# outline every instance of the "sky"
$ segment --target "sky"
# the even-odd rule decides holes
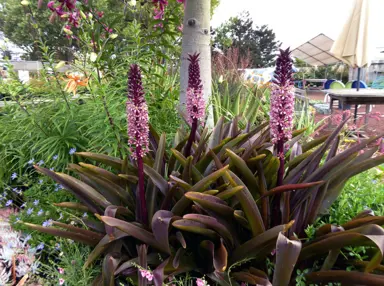
[[[235,16],[244,11],[249,11],[254,23],[259,26],[263,25],[267,25],[274,30],[277,39],[282,42],[282,47],[285,48],[289,46],[293,49],[322,33],[335,40],[340,32],[350,13],[354,4],[354,0],[220,0],[221,2],[213,16],[211,24],[214,28],[217,27],[231,17]],[[384,6],[384,0],[367,0],[371,2],[372,30],[375,36],[374,47],[384,47]]]

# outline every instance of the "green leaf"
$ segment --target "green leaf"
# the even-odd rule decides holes
[[[228,216],[229,217],[233,215],[234,209],[233,209],[227,205],[224,201],[219,198],[215,196],[201,193],[197,192],[190,192],[192,191],[185,193],[185,197],[200,205],[202,207],[206,209],[211,210],[215,212],[224,216]]]
[[[185,219],[181,219],[173,222],[172,225],[176,228],[185,231],[203,235],[213,238],[217,238],[217,236],[216,232],[210,229],[209,227],[202,223],[195,221]]]
[[[24,223],[22,224],[29,228],[35,230],[52,235],[74,240],[88,245],[93,246],[97,245],[99,236],[98,235],[94,236],[86,236],[81,233],[77,233],[70,231],[61,230],[56,228],[50,227],[45,227],[38,225],[28,223]]]
[[[36,170],[50,177],[58,183],[62,185],[65,189],[69,190],[83,202],[92,212],[99,213],[101,212],[101,208],[98,206],[105,208],[109,205],[111,205],[111,203],[94,189],[88,185],[79,180],[65,174],[61,173],[56,173],[45,168],[37,167],[39,166],[34,166]]]
[[[216,231],[228,244],[229,245],[233,246],[234,245],[234,241],[232,236],[229,230],[215,218],[210,216],[199,214],[188,214],[183,216],[183,219],[191,220],[199,222],[206,225]]]
[[[243,190],[245,188],[242,186],[236,186],[238,187],[231,188],[221,192],[215,196],[223,200],[226,200],[237,194],[238,192]]]
[[[60,203],[55,203],[52,205],[63,208],[68,208],[72,209],[86,212],[90,212],[89,208],[88,208],[84,205],[80,203],[72,202],[64,202]]]
[[[183,167],[186,167],[187,165],[187,161],[185,157],[180,152],[175,149],[171,149],[171,151],[173,154]],[[197,182],[203,178],[202,174],[193,166],[192,167],[192,172],[193,180]]]
[[[249,190],[250,190],[252,195],[254,199],[256,199],[263,195],[260,188],[257,188],[258,184],[258,182],[252,171],[249,169],[246,163],[242,158],[237,155],[232,151],[226,148],[226,152],[230,158],[231,162],[238,168],[241,174],[248,189]]]
[[[224,175],[229,166],[226,166],[214,172],[200,180],[188,191],[195,192],[202,192],[204,191],[213,183],[219,178]],[[187,198],[183,197],[175,204],[172,210],[172,212],[176,215],[181,215],[184,211],[190,204],[190,202]]]
[[[236,197],[239,201],[245,214],[252,232],[252,235],[255,236],[265,231],[265,227],[262,220],[260,212],[251,194],[245,185],[235,174],[230,171],[226,172],[226,181],[231,183],[232,187],[242,186],[245,188],[236,194]]]
[[[145,173],[154,184],[157,188],[159,188],[163,195],[166,195],[169,189],[169,187],[168,183],[156,170],[145,164],[144,165],[144,171]]]
[[[113,157],[107,155],[99,154],[88,152],[76,152],[75,155],[99,162],[105,164],[114,168],[119,171],[121,171],[122,170],[123,162],[121,159]]]
[[[263,248],[271,244],[273,249],[275,245],[279,234],[286,228],[283,224],[278,226],[274,227],[249,240],[243,244],[236,248],[232,255],[230,260],[231,264],[232,264],[250,257],[255,257],[259,252],[263,250]]]
[[[110,236],[108,234],[103,237],[95,247],[89,255],[83,267],[84,269],[89,267],[107,248],[110,244],[122,238],[129,236],[130,235],[126,233],[119,230],[114,230],[114,234]]]

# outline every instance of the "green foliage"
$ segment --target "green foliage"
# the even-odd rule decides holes
[[[219,27],[215,32],[213,46],[224,50],[232,46],[240,49],[240,54],[244,56],[250,53],[252,63],[252,67],[256,68],[261,67],[267,67],[272,64],[275,56],[274,53],[280,46],[280,42],[276,40],[275,33],[265,25],[261,26],[262,27],[255,26],[248,12],[244,12],[238,16],[233,17]]]
[[[148,226],[140,224],[135,216],[136,204],[134,195],[137,185],[137,170],[134,162],[128,158],[124,160],[103,155],[81,152],[76,154],[87,161],[68,165],[75,177],[58,173],[36,166],[38,171],[50,177],[78,198],[81,204],[69,208],[86,209],[102,222],[104,227],[92,219],[82,219],[85,228],[54,222],[54,227],[43,227],[34,224],[24,223],[31,229],[75,240],[95,247],[84,266],[89,267],[97,257],[104,253],[102,284],[109,285],[115,280],[114,275],[126,275],[141,286],[144,282],[137,272],[137,265],[144,269],[151,269],[155,285],[161,285],[166,276],[197,271],[211,281],[224,285],[246,282],[252,284],[270,285],[268,280],[273,280],[273,285],[288,285],[289,281],[296,278],[294,264],[303,265],[313,259],[321,259],[323,267],[304,276],[306,280],[313,283],[322,282],[354,281],[343,271],[333,271],[329,269],[343,269],[344,262],[336,256],[342,248],[363,245],[375,236],[381,237],[370,246],[381,249],[384,232],[380,226],[384,218],[361,214],[357,218],[342,225],[344,231],[332,232],[333,227],[327,224],[316,230],[314,238],[303,244],[293,236],[286,237],[294,232],[301,238],[305,238],[304,231],[307,225],[313,223],[319,212],[327,208],[337,197],[345,183],[350,177],[383,162],[384,156],[371,157],[378,147],[366,149],[364,153],[359,155],[360,151],[376,138],[369,139],[343,151],[338,151],[338,134],[344,123],[327,137],[307,143],[293,151],[286,161],[287,168],[283,185],[276,187],[276,172],[279,160],[269,150],[270,145],[268,123],[249,128],[249,133],[240,130],[237,121],[224,122],[221,118],[210,136],[206,130],[200,132],[192,156],[185,158],[182,153],[188,135],[178,131],[170,157],[165,151],[165,135],[160,136],[151,130],[151,152],[145,159],[145,168],[148,210],[152,222]],[[379,266],[383,254],[380,250],[376,255],[363,256],[371,261],[367,261],[366,271],[370,272]],[[276,247],[274,272],[269,275],[262,271],[268,265],[263,264]],[[355,272],[354,278],[369,280],[383,281],[383,277]],[[302,136],[302,130],[294,133],[290,146]],[[100,168],[102,166],[113,168],[113,172]],[[281,204],[283,212],[280,216],[278,209]],[[97,161],[97,166],[86,163]]]
[[[63,279],[65,281],[65,285],[71,286],[86,285],[91,285],[92,283],[100,273],[101,269],[98,267],[83,269],[82,266],[84,263],[87,256],[91,251],[90,247],[68,241],[69,240],[62,239],[58,240],[59,248],[54,250],[49,254],[52,258],[48,260],[48,264],[42,264],[39,269],[40,273],[45,276],[45,285],[58,285],[59,279]],[[54,260],[53,257],[57,257]]]
[[[381,171],[373,169],[360,174],[352,178],[348,181],[339,197],[329,210],[329,214],[321,218],[321,221],[334,224],[337,223],[344,223],[354,218],[356,214],[364,211],[368,209],[372,210],[375,214],[380,216],[384,215],[384,207],[382,203],[384,200],[384,190],[382,182]]]
[[[264,121],[269,117],[269,101],[270,89],[267,87],[259,87],[256,85],[247,86],[243,81],[231,82],[224,80],[223,82],[217,81],[213,81],[212,86],[212,102],[214,121],[216,124],[220,118],[223,117],[227,120],[231,120],[236,117],[239,117],[240,127],[244,128],[248,122],[251,124],[259,124]]]
[[[334,79],[339,80],[345,83],[349,80],[348,79],[349,67],[342,63],[329,66],[314,67],[310,66],[300,59],[296,58],[294,66],[300,70],[294,74],[294,78],[298,80],[303,79]]]

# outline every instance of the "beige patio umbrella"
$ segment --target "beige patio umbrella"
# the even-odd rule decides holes
[[[341,33],[334,43],[330,51],[332,54],[353,68],[358,68],[358,79],[357,90],[359,90],[360,84],[360,69],[369,65],[370,63],[372,52],[372,43],[370,35],[370,4],[371,0],[355,0],[354,6],[352,12],[344,26],[344,27]]]

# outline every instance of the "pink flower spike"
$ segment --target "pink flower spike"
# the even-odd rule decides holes
[[[142,84],[141,73],[139,66],[135,64],[133,64],[130,69],[128,77],[129,77],[128,86],[128,99],[126,104],[126,108],[128,125],[128,131],[129,145],[132,150],[132,157],[136,160],[138,156],[142,158],[148,152],[149,146],[149,141],[148,108],[144,96],[144,92]]]
[[[203,121],[205,114],[205,103],[203,95],[203,88],[200,77],[199,56],[200,54],[196,53],[189,56],[188,61],[190,62],[188,74],[189,78],[188,78],[187,101],[188,121],[191,125],[195,119],[203,125]]]
[[[59,266],[58,270],[60,274],[64,274],[64,269],[60,267]]]
[[[65,281],[64,279],[60,278],[59,281],[59,285],[63,285]]]

